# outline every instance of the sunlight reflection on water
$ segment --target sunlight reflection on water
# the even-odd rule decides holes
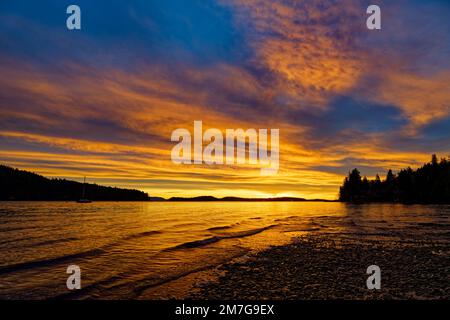
[[[82,205],[68,202],[1,202],[0,210],[0,298],[35,298],[39,299],[64,295],[68,293],[66,286],[66,268],[70,263],[81,266],[83,289],[74,298],[138,298],[145,290],[227,261],[254,251],[290,242],[292,237],[313,233],[339,233],[355,239],[370,237],[388,241],[405,239],[413,241],[418,234],[425,235],[434,241],[449,241],[450,223],[450,206],[409,206],[388,204],[350,205],[339,203],[310,202],[199,202],[170,203],[166,202],[100,202]]]

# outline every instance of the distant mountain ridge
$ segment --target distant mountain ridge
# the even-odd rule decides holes
[[[239,202],[237,201],[244,202],[299,202],[314,201],[333,202],[333,200],[313,199],[308,199],[292,197],[267,198],[250,198],[232,197],[228,197],[218,198],[211,196],[200,196],[196,197],[187,198],[179,197],[173,197],[167,200],[168,201],[176,202],[201,201],[207,202],[222,201],[232,202],[234,201]]]
[[[82,194],[83,187],[83,183],[62,179],[50,179],[34,173],[9,167],[0,164],[0,200],[43,201],[74,201],[79,200]],[[148,194],[138,190],[109,187],[86,183],[85,188],[86,198],[95,201],[146,201],[150,200]]]

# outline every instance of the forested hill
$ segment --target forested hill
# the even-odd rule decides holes
[[[26,171],[15,169],[4,165],[0,165],[0,200],[25,200],[74,201],[82,198],[83,187],[83,183],[62,179],[49,179],[37,174]],[[129,189],[123,189],[112,187],[108,187],[87,183],[85,186],[85,198],[97,201],[145,201],[149,200],[148,194],[141,191]]]
[[[434,154],[430,162],[415,170],[408,168],[402,170],[395,174],[389,170],[383,182],[377,174],[375,180],[368,180],[366,177],[362,178],[359,171],[355,169],[349,173],[340,189],[340,201],[349,202],[389,202],[412,203],[437,204],[450,204],[450,159],[443,158],[439,161]]]

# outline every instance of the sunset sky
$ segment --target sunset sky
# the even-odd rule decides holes
[[[450,1],[389,0],[311,1],[214,0],[48,1],[1,0],[0,5],[0,163],[52,177],[62,177],[80,181],[86,175],[89,182],[144,190],[152,196],[194,196],[203,195],[257,197],[292,196],[335,199],[344,176],[355,166],[368,177],[409,166],[416,167],[429,160],[433,152],[445,157],[450,154]],[[174,165],[169,155],[175,143],[170,140],[172,131],[178,128],[193,130],[194,120],[202,120],[204,129],[280,128],[280,168],[277,176],[261,177],[259,166],[241,165]],[[382,9],[382,31],[369,31],[366,27],[366,7],[377,3]],[[66,27],[66,7],[71,4],[80,5],[82,13],[82,31],[69,31]]]

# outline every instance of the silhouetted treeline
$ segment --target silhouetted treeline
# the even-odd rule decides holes
[[[388,171],[386,177],[382,182],[378,174],[374,180],[369,180],[365,177],[361,178],[360,172],[356,169],[350,172],[340,189],[340,201],[351,202],[390,202],[413,203],[435,203],[437,204],[450,203],[450,159],[442,158],[439,162],[435,154],[430,162],[416,170],[409,168],[401,170],[398,174],[393,174],[392,170]]]
[[[37,174],[0,165],[0,200],[49,200],[74,201],[81,198],[83,190],[83,183],[61,179],[49,179]],[[85,184],[85,197],[91,200],[103,201],[144,201],[149,200],[148,194],[141,191],[135,190],[101,186],[94,184]]]

